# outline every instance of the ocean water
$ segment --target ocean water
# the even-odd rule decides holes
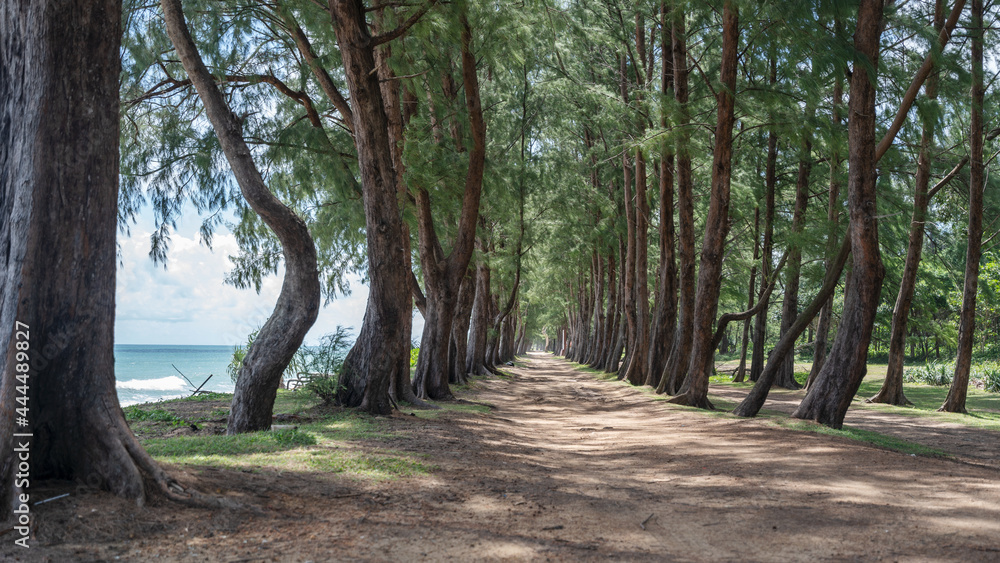
[[[231,360],[233,351],[233,346],[137,345],[120,345],[115,345],[115,369],[117,392],[122,406],[186,396],[190,395],[193,390],[189,384],[171,365],[175,366],[197,386],[213,375],[202,389],[215,392],[232,392],[235,388],[226,370]]]

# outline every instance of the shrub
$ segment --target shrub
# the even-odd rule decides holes
[[[946,363],[931,363],[920,366],[905,367],[903,377],[904,381],[910,383],[920,383],[930,385],[941,386],[950,385],[954,371],[954,365]]]
[[[302,388],[321,399],[323,403],[329,405],[334,404],[337,392],[340,386],[339,381],[339,376],[335,375],[315,375],[308,378]]]
[[[350,327],[337,326],[335,332],[324,335],[320,340],[320,344],[315,347],[302,346],[296,352],[286,368],[282,378],[286,380],[294,379],[304,375],[303,380],[318,376],[328,377],[339,375],[347,352],[351,345]],[[232,359],[227,369],[232,381],[236,383],[240,369],[248,351],[258,334],[260,328],[249,334],[245,346],[238,345],[234,350]]]
[[[984,390],[990,392],[1000,393],[1000,364],[994,363],[976,365],[972,378],[981,382]]]

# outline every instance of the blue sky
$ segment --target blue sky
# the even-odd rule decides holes
[[[131,236],[119,235],[121,253],[117,276],[115,340],[117,344],[140,344],[231,345],[244,342],[248,333],[263,324],[272,310],[280,290],[282,270],[265,280],[259,295],[252,289],[241,290],[224,283],[224,275],[232,268],[228,256],[238,253],[235,238],[228,232],[218,232],[214,238],[212,251],[200,242],[198,231],[200,219],[193,207],[188,206],[178,224],[177,232],[173,233],[166,267],[154,264],[148,255],[154,224],[152,214],[147,208],[137,217],[138,223],[131,226]],[[306,338],[306,344],[316,344],[322,335],[334,331],[337,325],[352,327],[355,335],[361,326],[369,289],[355,277],[349,281],[353,292],[347,297],[342,296],[321,309],[318,319]],[[414,337],[418,337],[422,328],[422,318],[417,313],[414,319]]]

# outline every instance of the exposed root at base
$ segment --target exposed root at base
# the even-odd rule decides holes
[[[709,410],[715,410],[714,405],[709,401],[707,397],[701,398],[696,398],[691,395],[690,392],[686,392],[675,397],[667,401],[668,403],[677,404],[683,406],[689,406]]]

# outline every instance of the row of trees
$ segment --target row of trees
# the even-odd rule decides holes
[[[190,201],[206,216],[201,233],[206,244],[219,226],[231,227],[242,248],[229,282],[259,289],[262,277],[284,268],[284,281],[274,310],[255,338],[240,367],[228,425],[229,434],[268,429],[280,376],[315,320],[322,297],[346,291],[345,272],[364,271],[370,290],[363,328],[343,364],[338,401],[377,414],[389,413],[395,400],[451,399],[449,383],[487,372],[526,348],[525,309],[519,300],[523,258],[531,244],[527,203],[540,167],[534,158],[536,124],[531,42],[511,43],[503,28],[530,38],[519,9],[486,3],[425,1],[412,5],[381,1],[333,0],[328,6],[310,2],[162,2],[153,5],[111,0],[77,0],[59,9],[51,2],[0,7],[0,31],[2,87],[2,195],[5,280],[2,307],[7,360],[15,359],[15,320],[31,326],[34,355],[29,376],[4,363],[0,428],[4,517],[24,490],[13,448],[30,433],[32,478],[79,479],[141,502],[150,488],[179,501],[212,502],[183,488],[149,458],[125,424],[115,393],[113,358],[115,236],[144,204],[152,205],[159,227],[151,239],[151,258],[167,260],[170,229],[183,202]],[[414,379],[408,367],[413,306],[426,318]]]
[[[971,349],[985,193],[984,104],[982,3],[883,5],[883,1],[780,3],[589,0],[517,3],[359,0],[247,2],[77,0],[0,6],[0,45],[0,68],[0,210],[5,280],[0,309],[6,358],[0,392],[0,477],[7,510],[15,493],[14,434],[30,431],[34,476],[81,479],[141,501],[150,482],[171,499],[198,500],[157,467],[127,429],[116,400],[113,374],[114,236],[144,204],[152,205],[159,225],[150,242],[154,260],[168,258],[170,227],[185,200],[204,213],[203,240],[222,226],[233,229],[241,249],[229,282],[251,288],[284,266],[282,293],[240,368],[228,432],[266,430],[282,372],[316,317],[321,300],[345,291],[344,273],[363,272],[371,290],[358,340],[345,359],[338,401],[374,413],[389,413],[393,402],[451,398],[449,384],[486,372],[525,349],[535,333],[555,334],[562,353],[675,395],[678,403],[707,407],[708,376],[729,323],[741,322],[744,355],[753,332],[749,377],[758,383],[739,413],[754,415],[772,384],[795,385],[790,358],[798,338],[812,326],[816,359],[806,398],[795,415],[838,427],[862,377],[886,271],[881,258],[885,240],[907,233],[918,260],[922,250],[910,228],[930,233],[936,249],[968,245],[962,320],[956,341],[962,370]],[[28,427],[18,426],[15,320],[30,325],[34,339]],[[426,318],[416,370],[411,379],[408,351],[414,307]],[[948,216],[963,197],[969,201],[969,221],[944,220],[927,229],[932,212]],[[783,290],[780,331],[768,337],[772,294]],[[960,410],[962,387],[947,408]],[[912,223],[893,219],[912,208]],[[968,231],[969,245],[952,242]]]
[[[558,255],[576,258],[548,271],[526,297],[534,303],[544,294],[564,294],[562,303],[542,308],[528,320],[532,328],[555,338],[548,347],[575,360],[672,394],[677,403],[708,407],[707,385],[721,341],[738,351],[737,379],[757,382],[736,414],[755,416],[772,385],[799,389],[792,366],[796,350],[813,355],[807,393],[795,416],[839,427],[864,375],[873,334],[890,363],[884,387],[871,401],[903,405],[902,368],[908,345],[956,355],[954,386],[942,410],[963,412],[974,343],[984,342],[975,320],[990,331],[996,278],[979,279],[984,241],[983,215],[992,216],[998,203],[986,186],[984,146],[998,135],[988,124],[998,108],[984,104],[983,61],[991,42],[983,38],[997,15],[978,2],[752,4],[733,2],[699,6],[668,2],[573,2],[553,26],[552,80],[576,86],[572,102],[577,108],[552,123],[563,150],[575,144],[579,196],[537,258],[552,264]],[[931,241],[931,265],[923,263],[925,232]],[[783,297],[780,307],[771,307],[775,290]]]

